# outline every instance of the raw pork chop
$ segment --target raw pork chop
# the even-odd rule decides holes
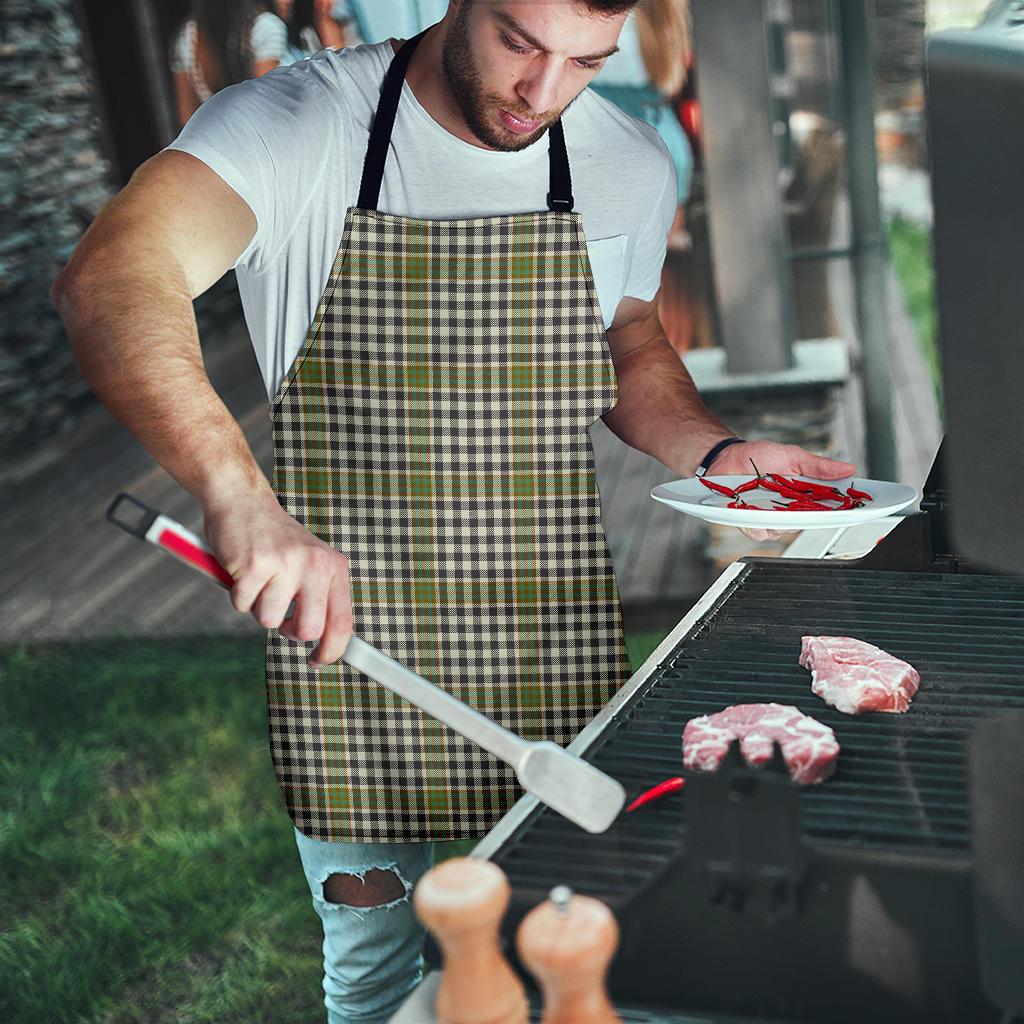
[[[921,676],[912,666],[865,642],[847,637],[819,636],[803,636],[799,664],[812,672],[811,691],[845,714],[860,714],[867,711],[905,712],[918,689]]]
[[[796,783],[809,784],[822,782],[834,772],[840,748],[832,730],[791,706],[768,703],[734,705],[714,714],[697,717],[687,722],[683,734],[683,763],[685,768],[712,771],[716,770],[734,738],[741,741],[741,751],[748,764],[758,767],[771,759],[774,741],[778,741],[791,777]]]

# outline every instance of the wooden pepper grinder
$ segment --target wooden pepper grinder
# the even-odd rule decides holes
[[[605,986],[606,971],[618,945],[619,931],[617,923],[609,908],[598,899],[573,894],[565,885],[552,890],[548,900],[535,907],[523,920],[517,935],[517,947],[521,960],[537,979],[544,996],[543,1024],[619,1024],[620,1019],[609,1000]]]
[[[452,858],[433,868],[421,878],[414,892],[414,906],[418,916],[438,941],[443,953],[443,971],[438,990],[435,1011],[437,1024],[527,1024],[528,1006],[523,985],[501,953],[498,937],[500,923],[510,900],[511,888],[502,870],[491,862],[472,858]]]

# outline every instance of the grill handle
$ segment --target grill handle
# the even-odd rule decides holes
[[[687,778],[687,823],[686,862],[689,870],[704,880],[711,904],[726,907],[739,914],[756,916],[770,924],[798,914],[800,889],[810,858],[803,840],[799,786],[791,780],[779,743],[774,742],[772,759],[761,768],[750,768],[742,754],[740,740],[733,740],[716,772],[694,772]]]

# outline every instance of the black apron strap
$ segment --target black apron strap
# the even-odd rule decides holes
[[[549,141],[549,160],[550,172],[549,191],[547,195],[547,205],[552,212],[572,212],[574,200],[571,191],[571,180],[568,160],[561,120],[559,119],[552,123],[548,131]]]
[[[364,210],[376,210],[391,136],[407,68],[416,47],[429,29],[424,29],[421,33],[407,40],[391,61],[382,86],[381,95],[375,115],[365,156],[357,207]],[[552,123],[548,131],[549,141],[549,191],[547,195],[547,207],[554,212],[572,212],[573,206],[569,166],[561,119]]]
[[[357,207],[366,210],[376,210],[392,131],[407,68],[416,47],[428,30],[424,29],[421,33],[407,40],[392,60],[383,83],[380,100],[374,118],[365,158]]]

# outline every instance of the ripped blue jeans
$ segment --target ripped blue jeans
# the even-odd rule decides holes
[[[315,910],[323,925],[324,999],[329,1024],[382,1024],[391,1018],[423,976],[422,949],[426,932],[415,917],[409,895],[419,879],[433,863],[433,843],[376,843],[332,842],[309,838],[293,826],[297,846]],[[379,906],[351,906],[325,899],[324,882],[333,874],[362,877],[374,869],[394,872],[406,890],[404,896]]]

